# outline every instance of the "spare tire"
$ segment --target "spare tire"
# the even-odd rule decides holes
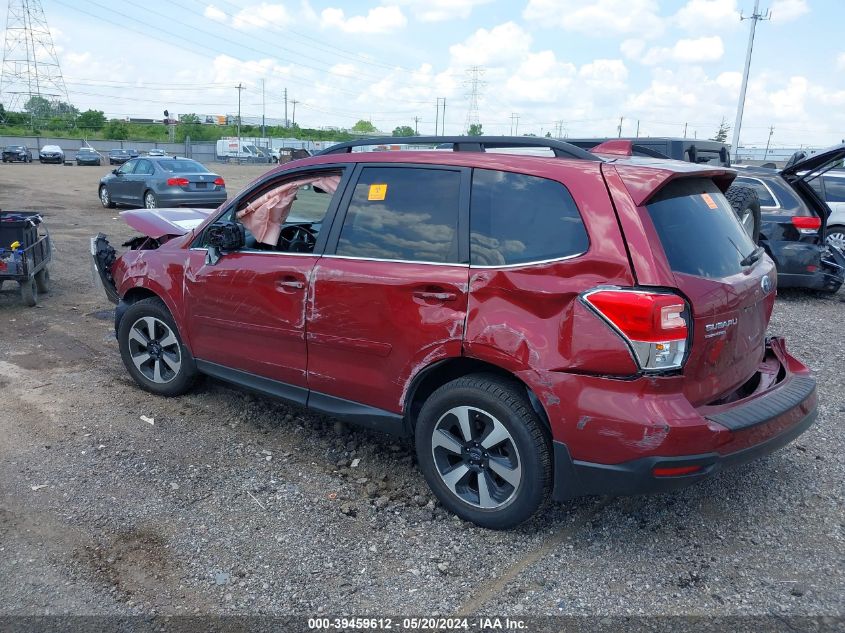
[[[758,242],[760,230],[761,218],[761,210],[759,200],[756,191],[750,187],[739,185],[731,185],[725,194],[742,226],[755,244]]]

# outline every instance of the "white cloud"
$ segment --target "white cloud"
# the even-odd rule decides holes
[[[227,20],[227,14],[223,11],[212,4],[212,5],[207,5],[203,13],[205,17],[209,19],[217,22],[221,22],[225,23]]]
[[[620,46],[620,50],[624,55],[630,59],[639,59],[645,51],[646,45],[645,41],[641,39],[632,38],[623,41]]]
[[[562,63],[557,60],[555,54],[551,51],[543,51],[538,53],[529,53],[516,70],[506,81],[505,88],[510,94],[518,94],[525,103],[554,103],[559,101],[565,89],[569,87],[575,74],[575,66],[569,63]]]
[[[714,27],[734,27],[740,23],[739,17],[740,15],[736,0],[689,0],[673,17],[673,22],[685,30],[697,32]]]
[[[809,12],[809,7],[806,0],[775,0],[771,6],[771,14],[773,22],[788,22],[796,19]]]
[[[659,15],[659,7],[656,0],[595,0],[588,2],[581,0],[530,0],[523,12],[523,17],[527,20],[538,22],[541,26],[562,28],[567,30],[584,32],[592,36],[609,36],[630,33],[640,33],[644,37],[655,37],[663,31],[663,20]]]
[[[389,3],[408,7],[417,19],[424,22],[436,22],[468,18],[475,7],[488,4],[494,0],[389,0]]]
[[[506,62],[519,59],[528,53],[532,40],[530,34],[513,22],[507,22],[496,26],[490,30],[481,28],[463,42],[453,45],[449,49],[453,64],[459,67],[463,67],[471,65],[486,65]]]
[[[320,15],[322,28],[336,28],[348,33],[383,33],[390,32],[403,27],[407,24],[407,19],[398,6],[383,6],[370,9],[366,16],[361,15],[346,17],[343,10],[339,8],[325,8]]]
[[[278,27],[290,24],[293,20],[292,16],[284,5],[280,4],[261,3],[261,4],[244,8],[231,18],[231,25],[238,30],[265,29],[268,27]]]
[[[623,61],[618,59],[597,59],[582,66],[579,71],[579,77],[583,79],[586,83],[598,91],[620,91],[626,87],[628,76],[628,70]]]
[[[671,47],[653,47],[642,53],[642,49],[630,44],[627,49],[623,48],[624,53],[646,65],[654,65],[672,62],[686,64],[713,62],[720,60],[724,54],[724,46],[720,36],[712,36],[692,39],[680,39]],[[638,49],[641,53],[638,59],[634,54]]]

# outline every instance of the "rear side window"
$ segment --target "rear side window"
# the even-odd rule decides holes
[[[825,198],[827,202],[845,202],[845,178],[836,178],[824,177]]]
[[[366,167],[362,171],[348,208],[336,250],[337,255],[379,259],[440,263],[458,263],[458,221],[460,202],[461,175],[459,171],[410,167]]]
[[[471,264],[478,266],[510,265],[556,259],[585,253],[589,243],[587,233],[573,198],[565,186],[558,182],[539,177],[493,170],[475,169],[473,175],[470,214],[470,242]]]
[[[674,272],[710,278],[721,278],[739,273],[743,269],[739,262],[755,250],[755,246],[740,224],[730,204],[712,180],[703,178],[674,180],[657,193],[647,204],[648,211],[659,236],[670,265]]]
[[[778,206],[778,202],[774,198],[772,194],[764,184],[760,180],[741,177],[737,177],[735,181],[736,184],[740,184],[754,189],[758,197],[760,205],[764,207],[774,207]]]

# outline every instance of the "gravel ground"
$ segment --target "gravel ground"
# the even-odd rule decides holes
[[[407,445],[208,381],[189,395],[169,401],[137,390],[122,366],[112,331],[110,304],[94,285],[87,255],[88,237],[101,230],[117,239],[129,237],[129,229],[96,200],[96,183],[106,169],[13,164],[0,167],[0,207],[41,210],[55,240],[54,289],[36,309],[23,308],[10,283],[0,295],[0,614],[432,614],[491,613],[521,616],[553,614],[843,615],[845,588],[843,421],[845,410],[843,291],[832,298],[782,291],[770,330],[788,337],[790,350],[810,365],[819,381],[821,412],[818,422],[796,442],[769,457],[680,492],[649,497],[586,499],[551,506],[537,520],[506,534],[482,530],[444,513],[429,493]],[[258,167],[222,166],[220,170],[233,192],[263,171]]]

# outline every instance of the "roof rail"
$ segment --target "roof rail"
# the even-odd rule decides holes
[[[486,136],[430,136],[392,137],[369,138],[344,142],[335,145],[321,151],[316,155],[324,155],[351,152],[353,148],[380,145],[411,145],[418,144],[433,145],[452,144],[452,151],[466,151],[483,152],[488,149],[503,148],[537,147],[550,149],[556,157],[561,157],[595,161],[601,161],[602,159],[572,144],[554,139],[535,137]]]

